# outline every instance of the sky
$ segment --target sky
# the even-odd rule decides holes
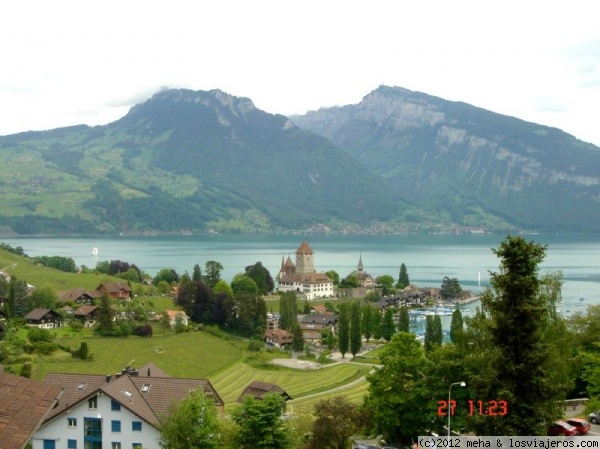
[[[143,1],[118,0],[5,0],[0,3],[0,135],[80,124],[103,125],[124,116],[133,105],[144,101],[163,88],[184,88],[196,90],[220,89],[231,95],[250,98],[258,109],[287,116],[325,107],[355,104],[380,85],[397,86],[454,101],[461,101],[486,109],[563,130],[584,141],[600,146],[600,2],[596,0],[344,0],[221,0],[217,1],[149,0]]]

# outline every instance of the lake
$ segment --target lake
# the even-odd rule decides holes
[[[295,251],[305,239],[313,249],[315,268],[319,271],[336,270],[342,278],[355,269],[361,256],[366,271],[374,277],[387,273],[397,279],[400,265],[406,264],[411,283],[420,287],[431,286],[439,287],[444,276],[458,279],[463,289],[479,292],[489,285],[489,271],[498,271],[499,261],[492,252],[505,237],[497,235],[415,235],[383,236],[313,235],[307,236],[239,235],[196,235],[192,236],[140,236],[65,238],[0,238],[4,242],[14,247],[21,246],[29,256],[60,256],[73,258],[78,266],[95,267],[98,261],[120,260],[135,264],[150,275],[155,275],[161,268],[172,268],[182,275],[186,270],[191,274],[195,263],[203,268],[206,261],[215,260],[224,266],[223,279],[230,281],[234,275],[244,271],[245,267],[259,261],[276,277],[283,257],[291,257],[295,262]],[[563,313],[581,310],[588,304],[600,304],[600,235],[549,235],[540,234],[525,236],[528,240],[547,245],[547,255],[539,273],[561,270],[564,276],[563,297]],[[93,247],[98,249],[98,255],[92,255]]]

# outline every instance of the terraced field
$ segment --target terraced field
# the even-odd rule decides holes
[[[360,378],[366,374],[370,368],[352,364],[342,363],[316,370],[299,370],[290,368],[266,369],[253,368],[243,363],[231,367],[209,378],[211,382],[226,404],[235,402],[245,387],[251,382],[255,380],[276,384],[282,388],[295,399],[314,393],[323,392],[348,383]]]

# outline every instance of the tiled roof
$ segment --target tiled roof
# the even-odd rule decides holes
[[[87,291],[82,288],[78,288],[70,290],[56,292],[60,301],[74,301],[83,297],[87,297],[93,299],[99,297],[98,292],[93,292]]]
[[[333,281],[323,273],[310,273],[306,274],[286,274],[280,278],[280,283],[293,283],[312,284],[329,283],[333,283]]]
[[[47,421],[63,413],[83,401],[100,393],[108,396],[153,426],[158,428],[162,418],[168,413],[171,402],[182,400],[194,389],[201,388],[205,393],[214,398],[216,404],[221,407],[224,403],[207,379],[185,379],[169,377],[154,364],[148,364],[139,369],[112,376],[81,374],[55,374],[51,373],[46,376],[45,382],[62,386],[65,390],[63,397],[56,408],[52,412]],[[151,375],[147,376],[149,369]]]
[[[24,319],[31,320],[39,320],[43,318],[47,314],[52,311],[50,310],[52,309],[40,308],[36,308],[32,310],[24,317]]]
[[[87,305],[83,305],[79,307],[72,313],[77,316],[82,316],[84,317],[90,314],[95,311],[98,307],[99,306]]]
[[[314,254],[313,250],[311,248],[307,242],[303,242],[296,251],[296,254]]]
[[[286,400],[291,399],[291,396],[280,387],[278,385],[259,381],[254,381],[246,387],[241,394],[237,401],[238,402],[243,402],[244,396],[250,395],[258,399],[262,399],[265,394],[270,393],[277,393],[284,397]]]
[[[127,283],[113,282],[104,282],[96,289],[99,290],[103,290],[107,292],[111,292],[115,293],[120,291],[123,290],[131,293],[131,289]]]
[[[5,449],[20,449],[25,447],[32,435],[37,429],[49,411],[54,405],[62,393],[62,388],[39,381],[0,372],[0,448]]]

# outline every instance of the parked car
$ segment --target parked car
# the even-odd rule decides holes
[[[564,421],[557,421],[551,425],[548,429],[548,436],[574,436],[579,435],[578,430],[573,426]]]
[[[588,415],[588,419],[591,423],[595,424],[599,424],[600,422],[600,410],[596,410],[598,411],[594,411]]]
[[[589,422],[583,419],[575,418],[571,418],[566,420],[566,422],[576,428],[578,432],[582,435],[586,434],[591,430],[591,426]]]

